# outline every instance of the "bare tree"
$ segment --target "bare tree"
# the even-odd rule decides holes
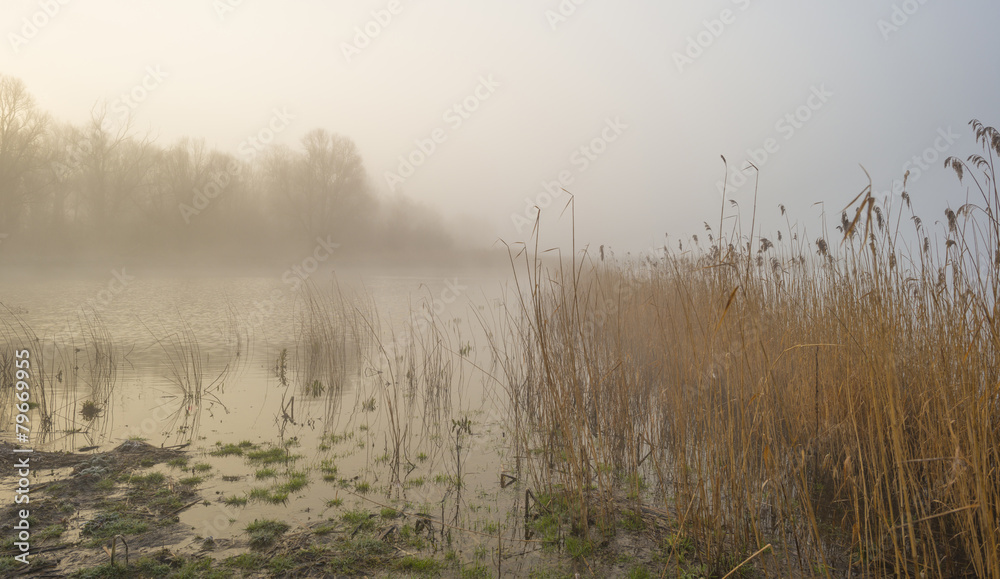
[[[304,153],[299,166],[298,177],[299,190],[292,202],[299,220],[310,237],[335,234],[352,235],[365,222],[369,221],[374,207],[373,200],[369,194],[367,178],[362,159],[354,142],[346,137],[329,133],[322,129],[316,129],[306,134],[302,141]]]
[[[32,173],[37,171],[43,162],[44,152],[42,144],[48,120],[46,115],[38,111],[34,99],[27,91],[21,80],[0,74],[0,231],[8,234],[18,229],[25,211],[42,184]]]
[[[272,145],[252,161],[207,147],[201,140],[184,139],[167,149],[154,144],[151,137],[133,134],[131,117],[113,121],[107,104],[96,104],[84,126],[51,123],[18,79],[0,75],[0,234],[11,235],[41,256],[50,251],[52,257],[118,255],[164,256],[170,260],[179,255],[257,259],[265,255],[277,257],[315,243],[317,236],[377,251],[398,247],[415,250],[447,248],[449,241],[435,212],[401,198],[382,201],[374,195],[359,152],[353,140],[318,128],[305,135],[299,148]]]
[[[150,138],[137,139],[131,136],[131,119],[126,119],[119,127],[107,121],[107,107],[95,107],[80,149],[82,161],[79,165],[82,182],[82,211],[90,225],[105,238],[114,237],[113,233],[121,230],[124,221],[141,213],[142,186],[146,186],[152,159],[152,147]]]

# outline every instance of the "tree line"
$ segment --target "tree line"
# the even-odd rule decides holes
[[[355,143],[349,138],[318,128],[304,135],[298,147],[254,143],[254,147],[234,154],[208,148],[201,139],[184,138],[166,147],[135,131],[130,118],[114,118],[107,106],[95,106],[87,123],[76,125],[57,121],[39,107],[21,80],[0,74],[0,262],[105,260],[110,257],[147,260],[257,263],[272,262],[312,247],[318,238],[335,240],[345,256],[423,254],[443,255],[456,249],[436,213],[404,197],[383,198],[375,192]]]

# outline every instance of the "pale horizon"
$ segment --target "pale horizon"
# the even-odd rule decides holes
[[[992,3],[849,2],[832,5],[740,1],[648,7],[636,2],[512,2],[490,7],[439,2],[372,2],[350,5],[179,2],[157,6],[115,1],[61,4],[50,18],[39,17],[46,2],[18,1],[9,6],[0,71],[22,80],[41,108],[56,121],[80,124],[101,104],[134,114],[134,130],[167,147],[185,137],[204,140],[206,145],[238,156],[241,142],[258,133],[278,109],[293,118],[273,142],[297,149],[304,134],[319,127],[355,141],[374,189],[384,198],[399,194],[441,213],[462,239],[520,241],[531,232],[523,223],[527,206],[547,200],[543,183],[558,183],[576,195],[577,240],[630,252],[697,234],[717,215],[724,154],[733,173],[773,138],[776,151],[761,164],[758,212],[766,229],[781,226],[778,203],[810,232],[820,228],[818,202],[836,213],[867,184],[861,165],[872,175],[875,191],[888,192],[943,133],[958,135],[908,186],[917,212],[938,218],[946,205],[962,204],[966,190],[943,165],[945,155],[965,156],[977,150],[968,121],[999,122],[994,100],[999,78],[986,72],[1000,42],[989,30],[1000,10]],[[544,211],[543,239],[561,245],[568,239],[563,196]],[[402,157],[422,158],[418,148],[435,134],[443,139],[411,176],[399,179]],[[625,130],[604,146],[601,131],[614,123]],[[753,195],[745,185],[732,194],[746,208]],[[46,23],[29,39],[24,18]],[[134,91],[144,99],[130,104],[122,96]]]

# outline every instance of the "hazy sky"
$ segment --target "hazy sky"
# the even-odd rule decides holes
[[[183,136],[203,137],[209,145],[235,153],[255,135],[265,138],[275,114],[293,118],[274,140],[295,146],[304,133],[318,126],[353,138],[359,146],[374,184],[386,196],[393,190],[428,204],[489,240],[523,240],[529,229],[517,230],[527,204],[547,201],[542,184],[565,178],[576,199],[577,239],[639,251],[670,236],[703,235],[702,221],[718,224],[722,153],[734,168],[744,166],[748,149],[771,149],[762,162],[758,212],[767,232],[778,225],[778,202],[816,235],[820,200],[836,213],[867,184],[859,163],[871,172],[877,190],[889,190],[914,155],[934,160],[929,171],[911,169],[909,190],[926,222],[938,219],[945,204],[959,205],[966,191],[943,165],[944,156],[979,151],[967,122],[975,117],[990,125],[1000,125],[999,2],[989,1],[895,0],[822,2],[741,0],[662,2],[627,0],[384,1],[136,0],[13,0],[5,2],[0,72],[21,78],[43,108],[62,121],[83,122],[98,101],[134,114],[138,130],[152,132],[165,147]],[[559,244],[568,238],[569,220],[555,221],[566,199],[561,195],[549,206],[543,239]],[[753,183],[734,192],[748,223]],[[418,163],[410,175],[400,156]]]

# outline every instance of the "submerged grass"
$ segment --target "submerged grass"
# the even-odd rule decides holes
[[[270,545],[280,536],[289,530],[290,526],[286,523],[280,521],[270,520],[255,520],[246,527],[246,532],[249,537],[249,543],[251,547],[259,549]]]

